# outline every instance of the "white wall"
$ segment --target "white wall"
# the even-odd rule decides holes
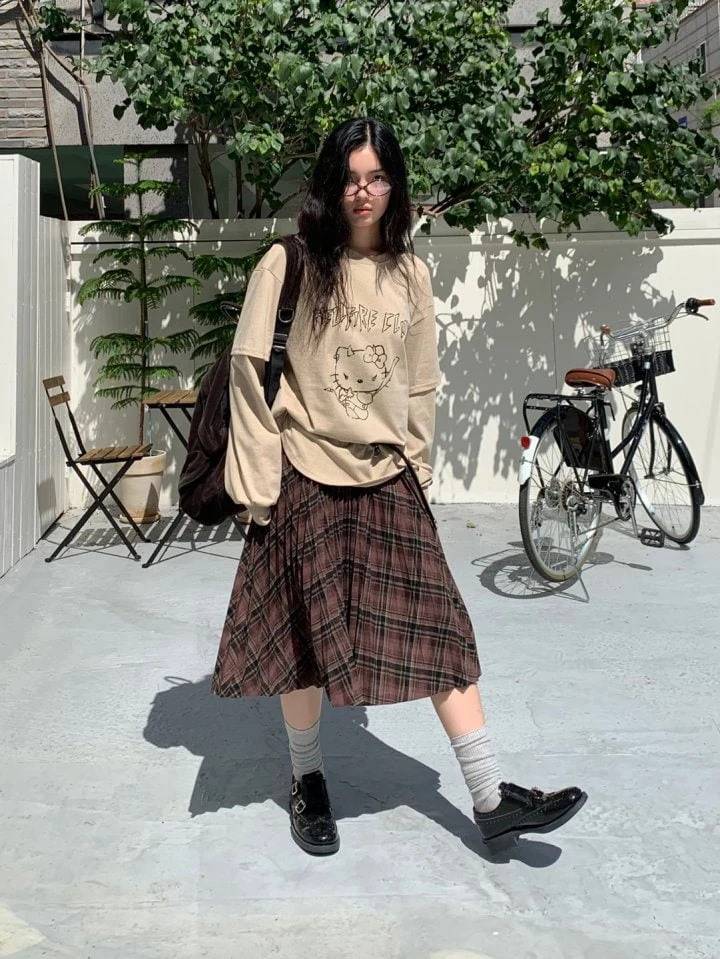
[[[66,224],[61,220],[39,217],[37,311],[37,363],[36,380],[38,396],[35,477],[37,501],[37,516],[41,536],[67,508],[68,470],[44,389],[41,385],[43,379],[62,374],[70,384],[70,335],[69,296],[70,252]]]
[[[38,538],[65,509],[67,500],[64,462],[58,454],[56,438],[51,434],[50,410],[40,380],[49,375],[68,373],[69,333],[66,296],[68,267],[64,254],[65,225],[39,217],[39,165],[21,156],[4,156],[0,158],[0,270],[0,576],[37,544]]]
[[[471,234],[436,223],[430,237],[417,236],[416,250],[430,265],[434,281],[443,384],[439,394],[433,496],[436,502],[515,501],[517,493],[515,478],[522,424],[522,400],[528,391],[560,388],[565,369],[589,361],[584,337],[603,323],[618,328],[637,318],[661,315],[689,296],[720,296],[716,265],[720,231],[720,210],[664,211],[676,222],[675,232],[662,240],[648,233],[633,239],[619,233],[598,217],[572,236],[549,234],[550,253],[517,249],[507,236],[510,220]],[[688,317],[673,329],[677,373],[659,380],[662,399],[693,453],[704,482],[709,503],[720,503],[720,305],[709,324]],[[109,404],[93,399],[92,384],[95,368],[88,342],[98,333],[120,328],[126,306],[89,304],[82,309],[73,303],[72,391],[92,443],[135,442],[134,413],[110,411]],[[192,249],[238,255],[251,251],[264,231],[293,232],[292,220],[272,221],[204,221]],[[91,263],[99,241],[78,236],[79,224],[72,224],[73,289],[95,269]],[[174,500],[176,475],[183,456],[158,417],[155,421],[154,444],[172,451],[164,492],[164,504]],[[168,329],[181,329],[190,300],[179,297],[172,302],[164,321]],[[71,487],[71,501],[76,504],[83,491]]]

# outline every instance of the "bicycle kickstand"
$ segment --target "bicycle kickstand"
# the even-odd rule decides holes
[[[573,556],[575,560],[575,572],[579,584],[587,597],[589,598],[589,594],[584,582],[582,570],[582,564],[577,564],[577,558],[579,551],[577,543],[577,519],[573,515],[570,528],[571,528],[573,547]]]
[[[633,502],[630,511],[630,517],[633,529],[634,536],[642,541],[641,536],[641,532],[642,532],[638,526],[635,513],[635,506]]]

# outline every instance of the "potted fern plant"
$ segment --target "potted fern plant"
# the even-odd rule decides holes
[[[97,336],[89,344],[94,357],[102,362],[95,383],[95,396],[112,399],[113,410],[136,406],[138,410],[136,434],[138,443],[148,443],[145,400],[171,380],[178,380],[182,372],[169,360],[172,356],[189,352],[197,343],[197,333],[191,328],[172,333],[157,332],[154,324],[168,295],[184,289],[200,291],[203,286],[195,276],[170,271],[166,261],[179,258],[190,261],[192,256],[174,242],[175,236],[191,234],[196,227],[192,221],[146,212],[149,195],[168,197],[178,189],[173,183],[143,178],[142,167],[149,154],[127,154],[120,162],[134,168],[134,182],[102,185],[102,193],[137,200],[137,215],[121,220],[105,220],[88,224],[80,230],[83,235],[96,231],[121,241],[120,245],[104,249],[94,257],[93,263],[106,265],[102,273],[83,282],[77,292],[80,304],[95,299],[117,300],[137,305],[135,328]],[[160,488],[166,460],[166,451],[154,450],[133,466],[117,486],[118,497],[136,522],[147,523],[157,519]]]
[[[244,302],[247,283],[256,265],[268,250],[279,234],[270,233],[254,252],[241,257],[202,253],[195,256],[193,262],[193,272],[205,282],[213,281],[221,289],[209,300],[198,303],[190,309],[189,314],[203,331],[199,331],[190,357],[197,363],[195,371],[195,386],[199,385],[203,377],[214,361],[232,341],[237,324],[237,318]]]

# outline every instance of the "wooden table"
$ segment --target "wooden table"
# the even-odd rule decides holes
[[[148,410],[159,409],[175,434],[187,450],[187,438],[169,412],[177,409],[183,413],[188,423],[192,420],[190,410],[194,408],[198,394],[198,390],[164,390],[156,393],[145,399],[144,404]]]
[[[146,399],[144,404],[148,410],[156,409],[160,411],[186,450],[188,445],[187,438],[181,427],[173,417],[172,412],[177,411],[183,414],[188,424],[193,420],[190,411],[195,407],[199,390],[166,390],[157,392]],[[160,540],[148,561],[142,564],[145,569],[152,564],[161,550],[165,547],[186,515],[182,509],[178,508],[178,513]],[[234,517],[232,521],[245,539],[246,533],[244,526]]]

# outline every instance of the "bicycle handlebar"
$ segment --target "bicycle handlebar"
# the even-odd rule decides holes
[[[606,338],[616,340],[628,339],[634,336],[644,336],[648,333],[657,331],[671,324],[684,310],[686,314],[697,314],[701,307],[716,305],[716,298],[689,298],[677,306],[673,312],[667,317],[660,317],[646,321],[641,321],[628,328],[614,332],[607,326],[601,326],[601,339]]]
[[[713,298],[708,298],[702,299],[690,298],[685,302],[685,306],[688,312],[696,313],[700,307],[709,306],[714,306],[717,301]]]

